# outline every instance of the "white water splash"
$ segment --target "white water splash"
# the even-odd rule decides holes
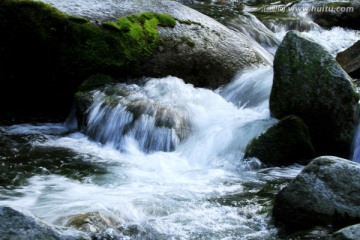
[[[124,147],[127,151],[121,152],[110,146],[91,141],[88,137],[81,133],[77,132],[66,135],[48,135],[48,130],[58,125],[44,127],[40,132],[48,137],[46,141],[33,145],[45,148],[63,148],[72,150],[77,158],[95,165],[99,164],[106,169],[106,173],[89,175],[80,180],[74,180],[60,175],[38,175],[30,178],[27,185],[14,189],[10,195],[0,189],[1,204],[24,208],[29,210],[48,223],[65,226],[73,215],[98,212],[117,223],[118,228],[112,235],[124,240],[130,236],[134,239],[250,239],[274,236],[276,229],[268,229],[267,215],[262,213],[264,206],[254,203],[241,204],[234,200],[231,204],[219,204],[230,196],[243,195],[246,188],[243,184],[265,184],[258,177],[256,172],[246,171],[259,164],[256,160],[242,161],[245,148],[249,141],[276,122],[269,115],[269,111],[267,107],[255,108],[238,107],[210,90],[196,88],[173,76],[161,79],[152,79],[144,86],[140,88],[142,94],[159,103],[179,107],[187,111],[192,127],[192,131],[188,138],[179,144],[173,152],[155,152],[148,154],[141,151],[135,139],[128,137]],[[32,125],[14,126],[8,130],[23,134],[34,129]],[[252,96],[257,95],[251,92],[253,81],[243,81],[241,86]],[[263,69],[252,75],[254,82],[259,80],[258,74],[265,74],[270,69]],[[265,85],[262,92],[270,91],[270,85]],[[123,233],[129,229],[133,229],[134,233]],[[263,102],[269,101],[264,97]]]

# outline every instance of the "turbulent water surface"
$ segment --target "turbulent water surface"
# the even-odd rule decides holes
[[[113,109],[100,109],[106,98],[102,92],[96,93],[97,99],[89,110],[89,125],[85,134],[67,123],[27,124],[0,127],[0,204],[28,210],[48,224],[82,230],[93,236],[120,239],[277,239],[277,229],[272,226],[270,219],[273,195],[300,172],[303,166],[297,165],[284,168],[264,168],[258,159],[243,159],[245,148],[249,142],[278,121],[270,117],[268,101],[272,83],[273,68],[261,66],[239,72],[233,82],[214,91],[194,87],[173,76],[160,79],[149,79],[144,86],[125,86],[132,89]],[[145,102],[157,109],[171,109],[178,112],[174,116],[187,123],[186,134],[180,136],[173,132],[156,124],[156,116],[145,115],[137,119],[137,124],[125,125],[134,120],[134,115],[125,108],[135,101]],[[337,28],[325,30],[318,28],[305,33],[321,44],[333,54],[348,47],[360,38],[359,32]],[[74,221],[86,215],[93,216],[92,227],[84,229]],[[280,25],[271,37],[280,43],[287,30]],[[276,45],[265,45],[270,52],[274,52]],[[264,37],[253,40],[269,39],[269,31],[265,31]],[[124,90],[124,85],[113,86],[120,91]],[[145,144],[149,138],[155,145]],[[256,26],[265,27],[257,22]],[[119,138],[117,132],[123,133]]]

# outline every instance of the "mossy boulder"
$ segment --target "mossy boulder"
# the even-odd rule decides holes
[[[151,13],[147,12],[118,19],[99,26],[81,17],[68,15],[47,4],[38,1],[12,0],[5,0],[0,3],[0,64],[0,77],[3,91],[0,98],[2,113],[0,118],[13,118],[27,121],[34,117],[37,120],[43,118],[63,120],[69,112],[72,104],[74,94],[82,81],[92,75],[99,73],[115,76],[127,75],[130,64],[145,61],[150,58],[160,41],[158,26],[167,27],[174,27],[176,23],[174,18],[168,15]]]
[[[279,121],[277,124],[271,127],[264,133],[254,140],[246,147],[245,158],[250,157],[255,157],[259,159],[264,163],[270,165],[277,166],[290,165],[294,163],[303,163],[310,160],[315,154],[311,141],[307,126],[305,124],[301,119],[295,116],[288,116]]]
[[[272,55],[260,46],[255,46],[251,39],[226,27],[213,19],[199,12],[177,2],[168,0],[150,0],[142,1],[134,0],[124,1],[102,0],[42,0],[56,7],[69,14],[88,18],[92,21],[104,22],[109,21],[115,21],[118,17],[145,12],[152,12],[162,14],[168,14],[176,18],[176,26],[173,28],[158,28],[159,35],[162,41],[157,47],[150,60],[136,64],[132,64],[130,69],[132,76],[163,77],[171,75],[181,78],[187,83],[191,83],[197,87],[216,88],[231,81],[239,70],[262,64],[267,65],[271,65],[273,59]]]
[[[320,7],[328,10],[324,11],[313,11],[308,14],[313,20],[315,22],[324,28],[340,27],[353,29],[360,30],[359,19],[360,21],[360,3],[357,1],[350,1],[348,2],[334,2],[326,4]]]
[[[338,53],[336,57],[337,62],[341,65],[344,70],[352,77],[358,79],[360,79],[360,40],[353,45],[347,49],[343,51]]]
[[[273,117],[280,119],[290,115],[295,115],[300,117],[309,128],[309,132],[317,154],[320,155],[333,155],[348,158],[357,122],[357,103],[359,98],[353,86],[351,77],[345,72],[331,55],[322,47],[311,39],[296,31],[289,31],[277,50],[274,61],[274,75],[273,84],[270,97],[270,110]]]
[[[335,230],[360,222],[360,182],[358,181],[360,174],[360,164],[344,159],[332,156],[323,156],[313,160],[302,170],[300,174],[276,195],[273,208],[272,215],[275,224],[287,232],[291,232],[308,229],[318,226],[330,226]]]

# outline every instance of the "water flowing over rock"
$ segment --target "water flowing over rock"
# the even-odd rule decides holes
[[[249,67],[264,64],[269,66],[272,62],[272,55],[259,45],[254,46],[250,39],[244,35],[231,30],[218,22],[207,16],[177,2],[160,0],[158,1],[144,1],[130,0],[112,1],[108,0],[102,1],[94,0],[90,1],[60,0],[42,0],[52,5],[67,13],[88,18],[94,20],[102,22],[103,21],[114,20],[119,17],[144,12],[152,12],[169,14],[177,19],[177,23],[174,29],[159,28],[159,33],[163,41],[157,50],[149,61],[144,61],[137,65],[132,65],[129,71],[136,76],[163,77],[170,75],[178,77],[197,86],[215,88],[230,81],[239,70]]]
[[[341,65],[344,70],[352,77],[358,79],[360,79],[360,41],[357,41],[356,43],[349,48],[343,51],[338,53],[336,57],[337,62]]]
[[[76,96],[76,103],[80,128],[92,138],[104,144],[109,144],[118,149],[122,150],[127,141],[131,138],[135,139],[139,145],[140,149],[146,152],[159,151],[173,151],[178,143],[186,138],[190,131],[191,127],[188,114],[186,110],[174,105],[166,103],[157,97],[152,96],[154,89],[165,86],[153,86],[149,83],[143,87],[136,85],[119,84],[114,86],[109,86],[99,90],[90,92],[79,92]],[[167,91],[164,89],[158,89],[158,91]],[[174,81],[179,81],[175,78]]]
[[[56,229],[49,226],[29,214],[23,213],[10,207],[0,206],[0,235],[2,239],[13,240],[43,239],[52,240],[62,240],[91,239],[85,235],[72,232],[71,235],[64,234]]]
[[[357,105],[358,97],[352,84],[352,80],[329,53],[322,47],[311,39],[296,31],[289,31],[280,45],[276,53],[274,61],[274,77],[272,90],[270,98],[270,110],[272,115],[277,118],[282,118],[289,115],[295,115],[300,117],[309,128],[309,132],[317,154],[322,155],[334,155],[348,158],[350,154],[351,143],[353,138],[357,120]]]
[[[273,210],[273,217],[275,221],[279,226],[283,226],[290,231],[310,228],[319,225],[325,226],[331,225],[336,229],[360,222],[360,182],[358,181],[360,174],[360,164],[336,157],[330,156],[324,156],[315,159],[309,163],[297,177],[277,194],[275,198]]]
[[[281,120],[256,139],[251,142],[247,147],[245,155],[245,158],[251,157],[255,157],[259,159],[264,163],[271,165],[281,166],[282,165],[290,165],[297,162],[308,161],[315,155],[307,127],[301,119],[295,116],[288,116]]]

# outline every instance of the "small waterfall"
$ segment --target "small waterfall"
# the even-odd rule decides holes
[[[163,151],[173,151],[180,141],[185,138],[190,130],[187,113],[182,109],[174,104],[168,104],[165,100],[161,100],[161,92],[157,96],[153,96],[152,91],[164,91],[165,96],[167,94],[161,85],[153,87],[149,83],[142,87],[131,85],[119,84],[115,86],[106,87],[103,91],[98,91],[92,92],[92,96],[93,102],[88,110],[87,121],[85,131],[86,134],[96,141],[110,146],[123,151],[128,144],[136,144],[138,149],[144,152]]]

